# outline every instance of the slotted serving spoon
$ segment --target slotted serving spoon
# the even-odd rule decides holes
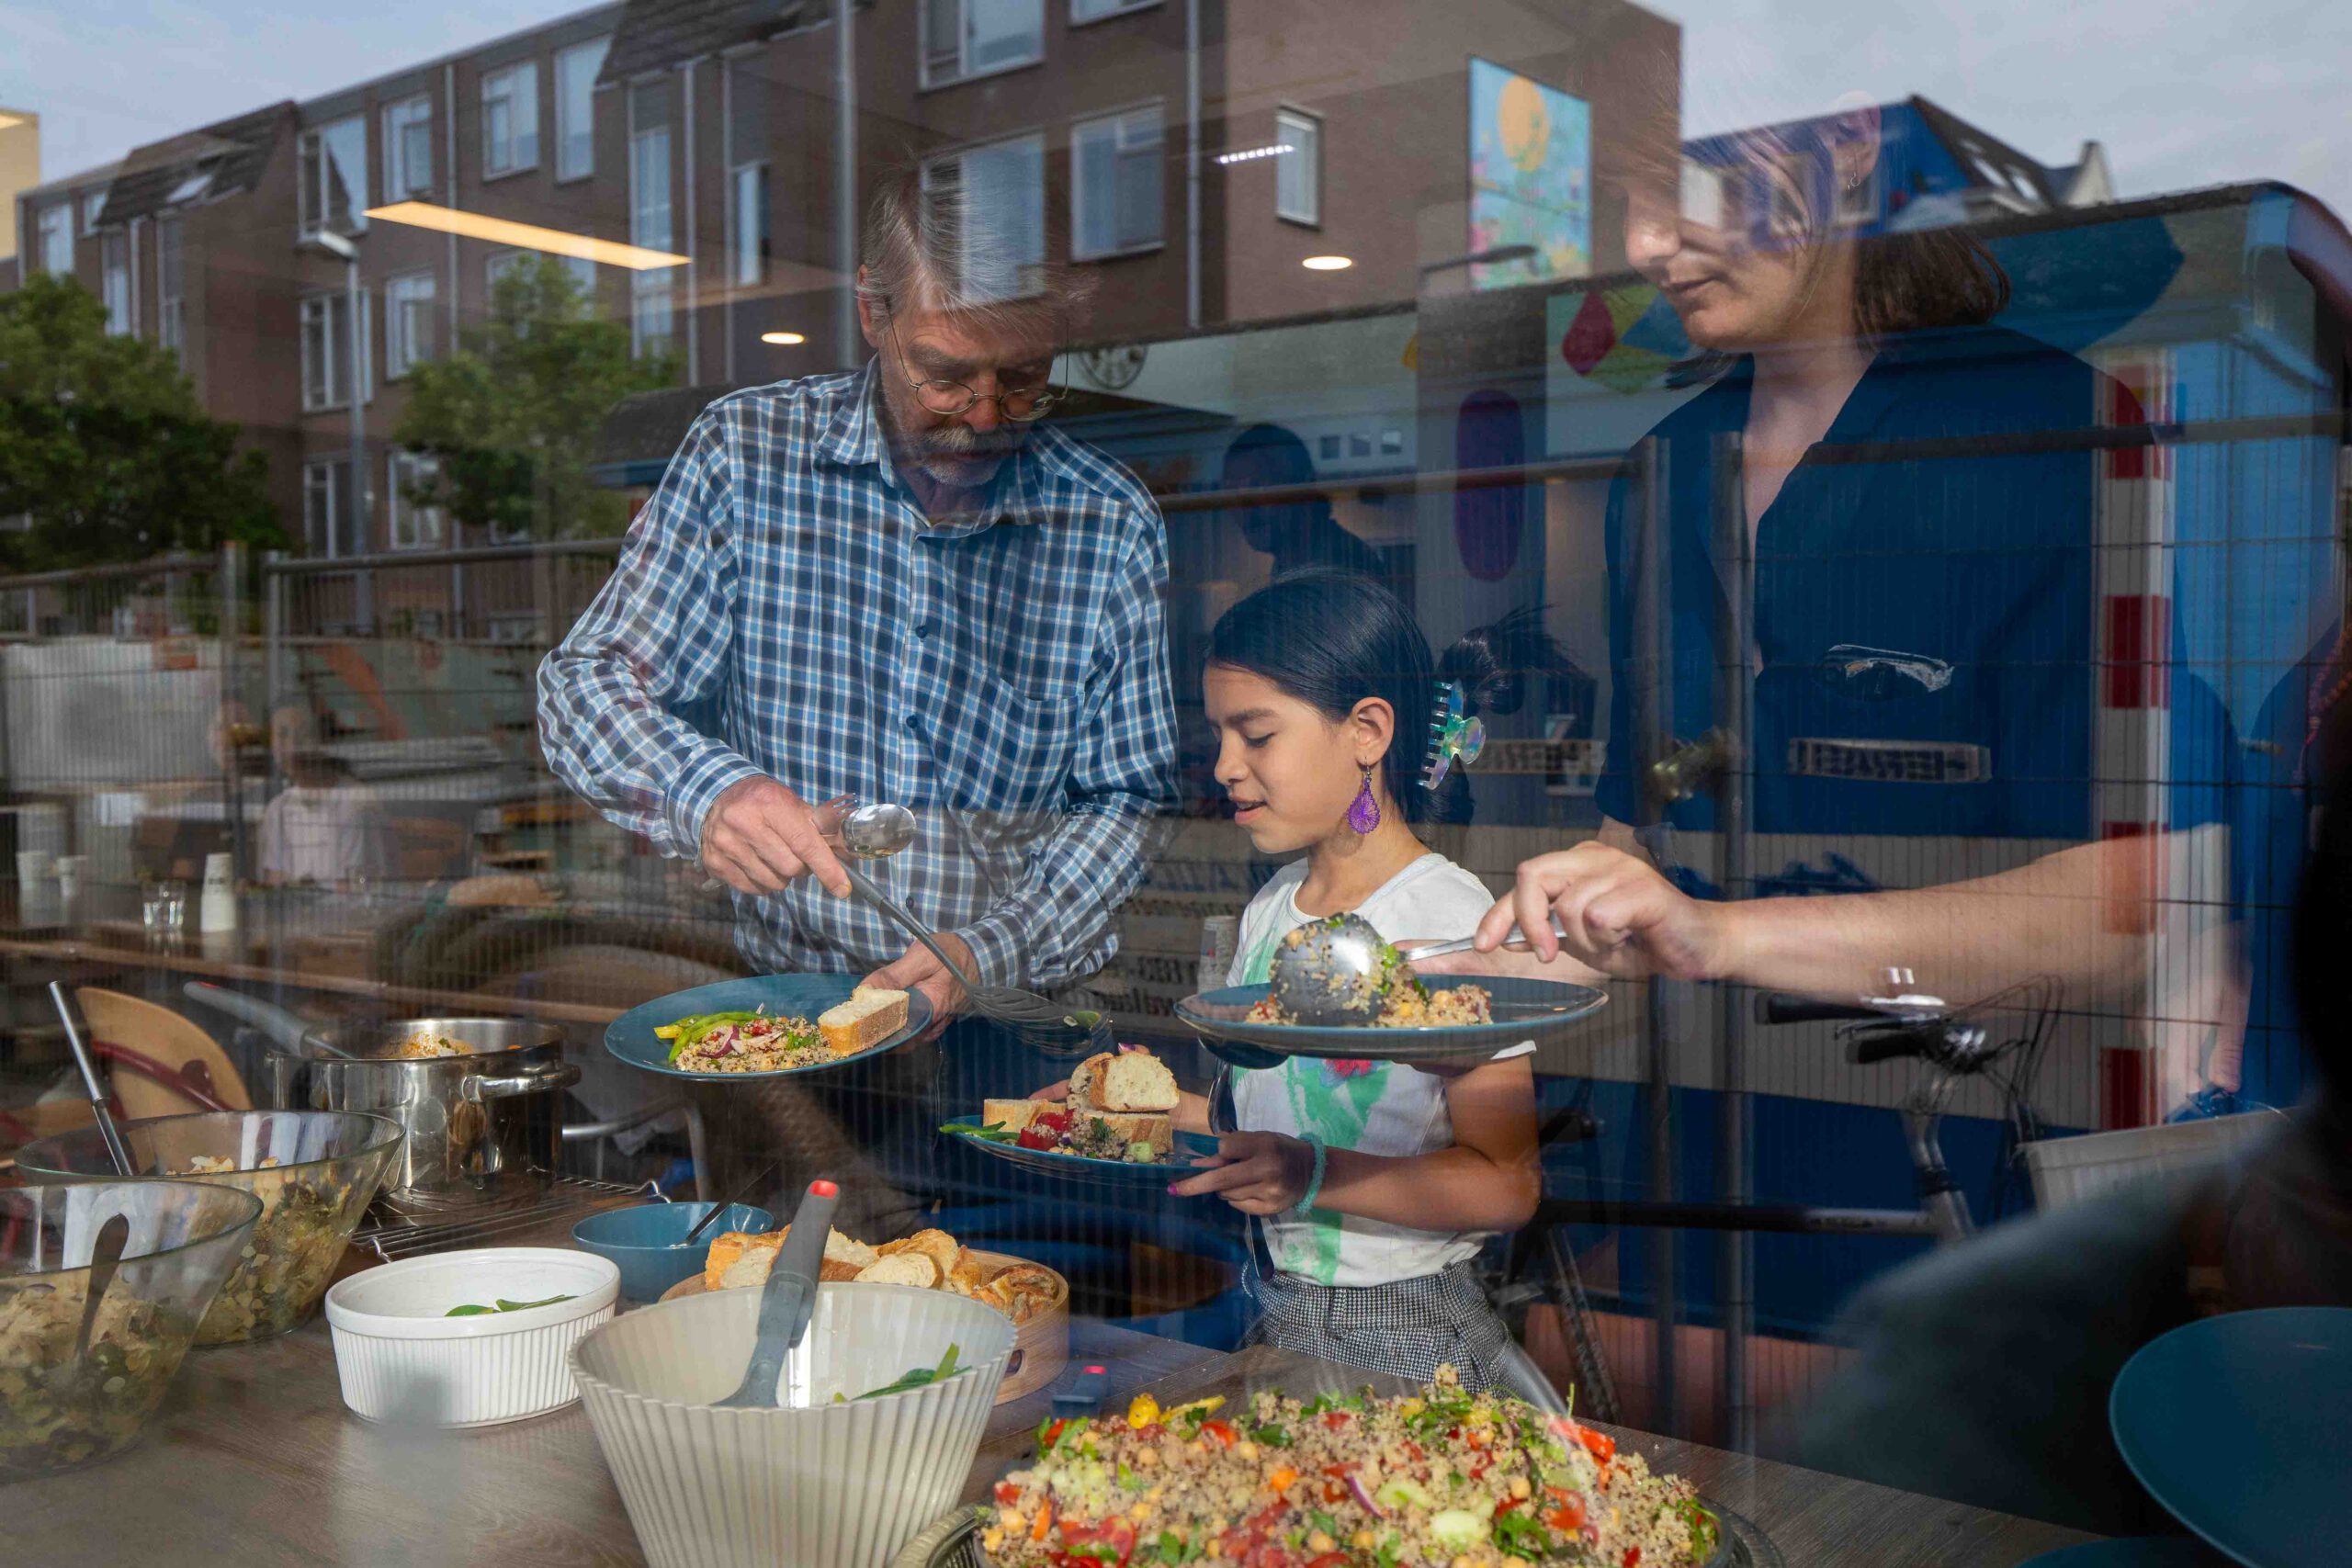
[[[1386,954],[1391,945],[1360,915],[1346,913],[1309,922],[1277,947],[1271,976],[1271,992],[1277,1005],[1296,1022],[1317,1028],[1370,1024],[1380,1013],[1385,1001]],[[1476,936],[1417,947],[1404,955],[1409,963],[1472,951]],[[1516,928],[1501,946],[1524,950],[1531,944]],[[1555,913],[1550,919],[1555,936],[1566,938],[1566,929]]]

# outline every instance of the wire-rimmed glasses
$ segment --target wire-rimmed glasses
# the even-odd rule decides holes
[[[907,380],[923,408],[944,418],[962,414],[985,399],[996,400],[1001,416],[1012,423],[1031,423],[1046,415],[1063,398],[1050,387],[1050,367],[1046,382],[1038,386],[1016,388],[983,394],[963,382],[944,378],[921,379],[908,374]],[[887,325],[894,346],[904,371],[912,369],[897,337],[894,320]]]

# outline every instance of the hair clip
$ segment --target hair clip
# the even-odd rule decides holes
[[[1457,761],[1464,769],[1476,761],[1487,741],[1483,721],[1474,716],[1465,716],[1465,694],[1460,682],[1441,682],[1430,724],[1430,759],[1420,782],[1424,789],[1434,791],[1444,782]]]

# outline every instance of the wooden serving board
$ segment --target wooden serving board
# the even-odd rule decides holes
[[[1051,1269],[1057,1290],[1054,1303],[1023,1324],[1017,1325],[1015,1344],[995,1402],[1001,1406],[1051,1383],[1068,1364],[1069,1341],[1069,1288],[1066,1279]],[[1017,1257],[968,1248],[969,1256],[979,1262],[990,1276],[1015,1264],[1036,1267]],[[665,1302],[707,1292],[703,1278],[695,1274],[670,1288],[660,1299]]]

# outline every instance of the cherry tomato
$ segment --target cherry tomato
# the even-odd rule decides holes
[[[1020,1495],[1019,1488],[1009,1483],[1001,1482],[994,1485],[994,1498],[1000,1506],[1010,1506],[1017,1501]]]
[[[1222,1446],[1228,1449],[1232,1448],[1237,1440],[1237,1435],[1233,1427],[1223,1420],[1213,1420],[1203,1422],[1200,1429],[1203,1435],[1211,1437]]]

